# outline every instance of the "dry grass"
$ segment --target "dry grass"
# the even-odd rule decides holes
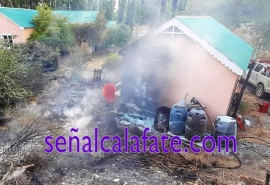
[[[0,185],[7,185],[11,184],[22,185],[31,184],[31,180],[32,181],[34,176],[36,177],[45,170],[46,170],[49,165],[47,158],[50,156],[42,152],[32,151],[25,155],[23,160],[15,162],[14,164],[12,161],[10,166],[6,165],[6,169],[5,167],[6,172],[4,176],[0,177],[1,181],[0,180]]]
[[[162,168],[171,173],[177,172],[178,176],[180,174],[182,180],[187,181],[191,181],[195,184],[227,184],[220,181],[218,175],[212,170],[215,168],[236,168],[239,166],[239,162],[234,158],[230,155],[215,154],[216,155],[203,152],[196,154],[191,152],[185,153],[173,153],[175,152],[166,153],[162,152],[158,153],[152,153],[148,152],[141,154],[141,160],[145,163],[149,165],[158,167]],[[169,145],[170,141],[166,141],[166,149],[171,149]],[[159,142],[159,151],[162,151],[161,142]]]
[[[31,151],[33,152],[31,152],[25,156],[22,162],[21,161],[21,165],[27,165],[32,164],[35,166],[29,170],[34,171],[39,172],[47,167],[48,167],[48,162],[47,160],[48,154],[47,154],[43,152]]]

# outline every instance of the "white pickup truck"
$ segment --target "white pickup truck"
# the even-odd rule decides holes
[[[270,64],[264,63],[260,63],[256,62],[255,65],[255,66],[252,71],[249,79],[248,82],[256,87],[256,96],[261,97],[262,97],[266,94],[264,93],[270,93]],[[249,71],[249,68],[242,76],[242,77],[245,81],[247,75]]]

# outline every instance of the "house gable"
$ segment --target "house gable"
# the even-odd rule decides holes
[[[123,48],[119,52],[122,56],[128,48],[134,45],[147,38],[154,36],[158,34],[163,33],[171,34],[172,37],[177,34],[183,34],[187,36],[192,40],[199,43],[203,48],[207,52],[235,74],[240,75],[246,70],[248,65],[254,49],[248,44],[240,38],[226,28],[216,21],[211,17],[195,17],[197,21],[193,22],[195,28],[198,23],[198,28],[204,24],[199,22],[201,21],[204,22],[204,19],[210,19],[212,24],[217,24],[219,27],[217,32],[215,37],[211,37],[213,30],[211,30],[212,27],[205,25],[204,32],[205,37],[199,36],[197,32],[193,31],[193,27],[191,28],[186,25],[189,18],[194,20],[194,17],[183,17],[185,20],[185,24],[181,22],[181,17],[175,17],[157,28],[153,30],[144,36],[135,41],[129,45]],[[230,41],[223,41],[226,40],[233,39]],[[239,52],[240,49],[243,52]],[[224,40],[223,36],[226,38]]]

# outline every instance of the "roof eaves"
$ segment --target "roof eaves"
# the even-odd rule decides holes
[[[200,37],[178,20],[176,18],[173,18],[174,22],[174,25],[178,26],[183,32],[186,35],[191,39],[196,42],[200,43],[204,49],[206,51],[212,56],[220,62],[234,73],[238,75],[242,75],[243,73],[243,69],[236,64],[221,53],[215,48]]]
[[[199,19],[197,18],[201,19],[205,19],[206,17],[206,19],[210,18],[214,18],[210,16],[174,16],[177,18],[195,18]]]
[[[192,40],[199,43],[203,48],[203,49],[216,59],[222,64],[234,73],[238,75],[242,75],[243,73],[243,69],[239,66],[229,59],[223,54],[196,34],[186,26],[178,20],[177,21],[177,17],[185,17],[192,18],[190,17],[203,18],[213,18],[209,16],[177,16],[158,27],[152,30],[145,35],[136,40],[119,50],[118,53],[122,56],[127,48],[128,49],[131,45],[135,44],[141,40],[142,40],[147,37],[156,35],[157,34],[173,25],[177,26],[178,28],[182,30],[185,35],[186,35]]]

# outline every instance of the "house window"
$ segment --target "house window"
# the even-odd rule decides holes
[[[5,40],[7,43],[12,44],[13,44],[13,39],[12,35],[1,35],[1,38]]]

